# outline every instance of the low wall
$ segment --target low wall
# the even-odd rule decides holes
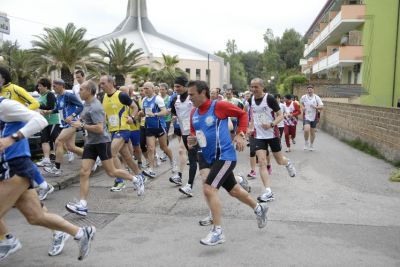
[[[400,161],[400,109],[396,108],[387,108],[345,103],[332,102],[324,100],[324,109],[321,114],[321,129],[340,139],[354,140],[358,138],[374,147],[383,155],[388,159],[392,161]]]

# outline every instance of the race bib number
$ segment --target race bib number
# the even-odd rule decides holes
[[[187,131],[190,130],[190,118],[186,119],[181,120],[181,124],[183,131]]]
[[[108,117],[108,121],[110,126],[113,127],[117,127],[119,124],[119,119],[117,115],[112,115]]]
[[[269,120],[268,119],[267,114],[263,113],[258,113],[260,114],[256,114],[255,118],[256,124],[260,125],[265,124],[271,123],[267,121]]]
[[[146,108],[145,107],[145,112],[146,116],[151,113],[152,113],[152,108],[150,107]]]
[[[207,146],[207,141],[205,136],[203,132],[204,131],[198,130],[197,129],[196,134],[197,140],[200,147],[203,148]]]

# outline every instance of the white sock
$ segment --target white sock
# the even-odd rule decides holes
[[[81,199],[80,202],[81,205],[85,207],[87,207],[87,201],[83,199]]]
[[[270,187],[266,187],[266,193],[269,194],[272,192],[271,188]]]
[[[243,177],[242,176],[238,176],[239,178],[238,179],[239,183],[242,183],[243,181]]]
[[[214,225],[214,230],[218,233],[220,234],[222,231],[222,227],[219,225]]]
[[[46,181],[43,181],[39,186],[40,189],[47,189],[48,187],[48,185]]]
[[[82,228],[79,228],[78,232],[77,233],[74,238],[77,240],[81,239],[84,233]]]
[[[135,183],[136,183],[138,179],[137,178],[136,176],[132,176],[132,182]]]

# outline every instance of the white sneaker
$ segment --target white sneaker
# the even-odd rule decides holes
[[[313,145],[314,144],[310,144],[309,149],[309,151],[315,151],[315,149]]]
[[[133,182],[134,187],[137,191],[137,195],[140,196],[143,194],[145,189],[144,184],[144,177],[140,174],[135,176],[136,178],[136,182]]]
[[[179,189],[180,192],[190,197],[193,197],[191,185],[190,184],[186,184],[186,185],[180,188]]]
[[[286,168],[290,177],[295,177],[296,175],[296,170],[294,166],[290,160],[288,160],[288,165],[287,163]]]
[[[41,201],[45,200],[50,193],[54,192],[54,187],[50,184],[49,183],[46,189],[39,189],[38,194],[40,202]]]
[[[151,178],[155,178],[156,177],[156,173],[150,168],[147,168],[147,169],[143,171],[143,174]]]
[[[69,239],[70,235],[66,233],[58,231],[55,231],[53,235],[52,245],[51,246],[48,252],[49,257],[50,256],[54,256],[59,255],[62,251],[64,247],[66,241]]]
[[[35,164],[39,167],[51,167],[52,165],[51,160],[50,162],[50,158],[41,158],[43,159]]]
[[[67,152],[68,157],[68,161],[70,164],[73,160],[74,162],[75,156],[73,152],[71,152],[67,151],[69,152]]]
[[[4,259],[11,254],[14,253],[20,249],[21,249],[22,246],[20,242],[17,238],[13,237],[9,239],[6,238],[2,240],[0,240],[0,261]]]
[[[42,169],[48,173],[53,174],[55,176],[60,176],[62,173],[61,169],[57,169],[54,165],[53,167],[45,167]]]
[[[309,144],[307,141],[304,146],[304,150],[309,150]]]

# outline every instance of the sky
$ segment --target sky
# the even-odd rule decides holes
[[[276,36],[281,36],[286,29],[292,28],[304,35],[320,11],[327,0],[249,0],[243,1],[231,0],[147,0],[148,15],[156,30],[173,38],[211,53],[224,50],[228,39],[235,39],[239,51],[263,51],[265,46],[263,35],[267,28],[271,28]],[[64,28],[69,22],[73,22],[77,27],[83,27],[87,29],[87,38],[94,38],[112,32],[126,16],[126,12],[128,0],[37,0],[1,0],[0,12],[6,12],[10,20],[11,35],[3,35],[4,40],[17,40],[22,48],[30,48],[33,35],[40,35],[44,33],[43,28],[56,26]]]

